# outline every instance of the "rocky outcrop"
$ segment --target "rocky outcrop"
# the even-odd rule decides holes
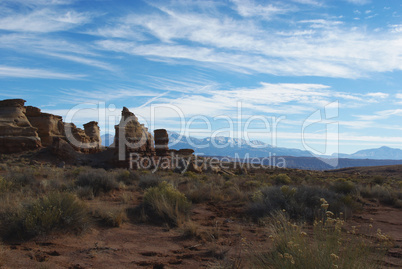
[[[167,131],[164,129],[156,129],[155,131],[154,129],[155,147],[156,155],[159,156],[165,156],[169,155],[169,147],[168,149],[169,137]]]
[[[79,151],[85,153],[89,153],[90,151],[90,138],[88,137],[83,129],[76,127],[76,125],[72,123],[64,123],[64,127],[66,136],[66,140],[71,144],[76,151]]]
[[[61,116],[41,112],[39,108],[31,106],[26,106],[26,115],[30,123],[38,130],[38,134],[42,141],[42,145],[46,147],[54,145],[54,141],[60,139],[64,139],[77,151],[84,153],[94,153],[99,151],[101,142],[100,135],[100,130],[96,122],[92,121],[84,125],[85,130],[76,127],[76,125],[72,123],[64,123]]]
[[[55,138],[65,138],[64,129],[64,124],[61,116],[59,116],[47,113],[42,113],[40,109],[36,107],[30,106],[26,106],[26,115],[30,123],[38,130],[38,134],[41,139],[42,145],[46,147],[52,145]]]
[[[119,124],[115,126],[115,151],[118,161],[125,162],[129,161],[130,153],[135,153],[142,157],[147,156],[155,156],[155,151],[153,137],[148,131],[148,129],[142,124],[140,124],[137,117],[125,107],[124,107],[122,111],[122,115],[121,120]]]
[[[193,155],[194,151],[193,149],[181,149],[177,151],[177,154],[180,156],[189,156]]]
[[[37,129],[31,125],[25,114],[25,100],[19,99],[11,99],[0,101],[0,153],[13,153],[36,149],[41,147],[41,142],[37,132]]]
[[[93,148],[95,148],[99,149],[101,146],[101,142],[100,129],[98,125],[98,122],[94,121],[92,121],[83,125],[85,133],[90,139],[91,144],[93,144]]]

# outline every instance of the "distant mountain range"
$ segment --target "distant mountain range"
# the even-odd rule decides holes
[[[380,159],[385,160],[383,159],[396,160],[402,160],[402,150],[384,146],[376,149],[369,149],[357,151],[356,153],[350,154],[339,154],[338,157],[341,158],[363,159]]]
[[[250,158],[257,157],[282,156],[295,157],[308,157],[303,160],[296,161],[299,158],[288,158],[290,163],[293,163],[295,168],[308,167],[319,167],[323,168],[327,165],[316,164],[312,164],[310,157],[314,157],[311,152],[304,150],[281,147],[274,147],[259,140],[247,141],[243,139],[233,138],[220,136],[211,139],[210,137],[200,139],[192,137],[182,136],[175,132],[168,131],[169,137],[169,148],[174,149],[178,149],[189,148],[194,149],[196,154],[208,156],[227,156],[233,158],[237,157],[244,158],[247,156]],[[402,160],[402,150],[384,146],[379,148],[362,150],[352,154],[345,154],[339,153],[338,158],[350,160],[348,161],[344,160],[340,162],[340,167],[347,167],[347,163],[353,163],[353,166],[366,166],[364,162],[360,161],[351,161],[353,159],[361,160],[365,159],[376,160]],[[110,134],[101,135],[102,145],[109,146],[113,143],[114,136]],[[319,156],[323,158],[333,158],[337,156]],[[366,162],[370,165],[375,165],[374,162]],[[390,164],[395,164],[400,162],[390,162]],[[299,166],[298,162],[305,163]],[[387,164],[381,161],[382,166]]]
[[[209,137],[201,139],[191,137],[181,136],[177,133],[173,132],[168,132],[169,136],[169,148],[174,149],[189,148],[194,149],[196,154],[210,156],[223,156],[236,157],[236,153],[240,158],[244,158],[247,153],[249,157],[252,157],[281,156],[310,157],[314,156],[308,151],[304,151],[299,149],[295,149],[279,147],[274,147],[261,141],[255,140],[248,142],[246,140],[221,136],[212,138]]]

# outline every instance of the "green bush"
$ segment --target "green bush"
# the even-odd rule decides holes
[[[91,187],[95,196],[99,196],[102,192],[106,193],[119,188],[119,185],[112,175],[103,169],[95,169],[93,170],[85,171],[79,175],[77,180],[75,183],[77,186],[86,187],[86,186]]]
[[[291,184],[292,180],[291,179],[288,175],[284,174],[279,174],[277,175],[276,175],[271,178],[277,186],[278,185],[286,185]]]
[[[166,182],[161,182],[158,186],[147,189],[144,194],[143,203],[143,212],[148,220],[158,223],[167,223],[171,225],[177,226],[188,217],[190,211],[191,203],[187,199],[185,195]]]

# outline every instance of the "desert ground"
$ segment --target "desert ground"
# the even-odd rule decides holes
[[[0,261],[2,268],[402,268],[401,166],[393,166],[345,169],[325,172],[260,167],[241,172],[233,170],[232,174],[161,171],[155,173],[145,170],[105,169],[77,166],[57,167],[56,162],[35,160],[36,152],[2,155],[0,167],[0,234],[2,238]]]

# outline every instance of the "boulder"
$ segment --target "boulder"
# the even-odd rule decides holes
[[[26,100],[18,99],[10,99],[6,100],[0,101],[0,153],[13,153],[36,149],[41,147],[41,141],[38,135],[36,128],[31,125],[25,114],[26,110],[24,106]]]

